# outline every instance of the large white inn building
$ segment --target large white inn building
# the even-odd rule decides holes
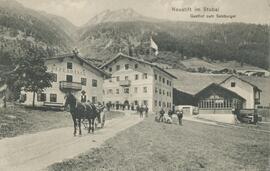
[[[109,76],[102,70],[96,67],[87,61],[82,58],[76,53],[72,53],[50,58],[45,61],[45,65],[48,67],[47,72],[53,73],[54,79],[52,83],[52,87],[46,89],[42,92],[38,93],[35,97],[35,106],[56,107],[60,107],[64,105],[66,93],[71,92],[75,95],[77,99],[81,100],[82,92],[85,92],[85,101],[89,100],[95,103],[98,102],[102,102],[102,98],[103,96],[102,91],[103,79]],[[21,91],[21,101],[23,105],[32,105],[33,99],[33,92],[27,92]]]
[[[143,105],[147,105],[150,111],[157,111],[163,108],[166,110],[172,109],[173,91],[173,81],[176,77],[157,66],[141,59],[136,58],[120,53],[110,60],[101,67],[102,69],[111,74],[111,79],[104,80],[103,89],[103,102],[105,103],[130,105],[131,106]]]

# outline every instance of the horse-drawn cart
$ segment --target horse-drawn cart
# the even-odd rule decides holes
[[[104,111],[102,111],[101,113],[100,111],[100,116],[96,117],[94,121],[94,129],[101,128],[103,128],[105,125],[106,115]],[[81,122],[86,130],[87,129],[89,128],[89,123],[87,119],[88,118],[83,118]]]

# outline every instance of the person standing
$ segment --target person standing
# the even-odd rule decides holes
[[[181,110],[177,110],[176,113],[179,121],[179,125],[182,125],[183,111]]]
[[[172,117],[173,111],[170,109],[169,108],[168,114],[171,119]]]
[[[163,119],[165,112],[163,108],[162,108],[159,113],[160,114],[159,121],[161,122]]]
[[[146,104],[145,109],[145,117],[148,117],[148,111],[149,109]]]
[[[143,118],[143,106],[140,106],[139,108],[140,118]]]
[[[87,99],[86,98],[86,92],[83,90],[81,93],[81,103],[86,103]]]

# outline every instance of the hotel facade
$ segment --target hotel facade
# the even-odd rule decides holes
[[[89,100],[95,103],[102,102],[103,98],[102,89],[104,79],[109,76],[102,70],[96,67],[75,53],[71,54],[67,54],[55,57],[49,58],[44,62],[47,67],[47,71],[53,75],[52,87],[47,88],[42,92],[36,94],[35,99],[35,106],[42,107],[63,107],[65,101],[65,97],[68,92],[72,92],[78,100],[82,100],[81,99],[83,92],[85,93],[85,101]],[[33,99],[33,93],[29,92],[21,91],[21,104],[28,106],[32,105]]]
[[[113,58],[102,66],[100,67],[107,73],[111,74],[111,78],[104,80],[103,89],[103,100],[104,104],[110,104],[117,105],[117,104],[136,107],[137,106],[146,106],[150,109],[148,110],[153,112],[158,111],[162,108],[168,110],[172,108],[173,88],[173,79],[176,79],[176,77],[157,66],[141,59],[136,58],[120,53]]]

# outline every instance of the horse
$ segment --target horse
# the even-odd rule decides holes
[[[66,107],[69,105],[71,116],[72,114],[72,117],[74,125],[74,136],[76,136],[77,129],[76,131],[77,123],[77,119],[78,121],[79,135],[81,135],[81,120],[85,118],[86,119],[88,120],[89,124],[88,133],[90,133],[92,129],[92,133],[94,133],[94,123],[95,119],[98,115],[99,114],[95,106],[90,104],[85,104],[78,102],[74,95],[72,95],[71,93],[66,96],[65,107]]]

